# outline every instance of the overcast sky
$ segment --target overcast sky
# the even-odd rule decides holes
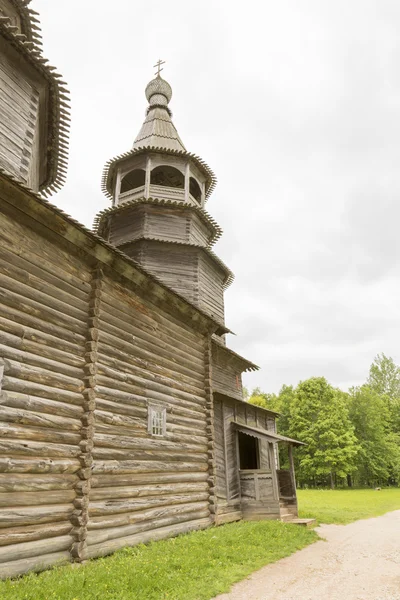
[[[237,276],[226,296],[226,323],[238,336],[229,336],[228,345],[262,367],[260,372],[245,376],[245,385],[271,392],[312,376],[326,376],[332,384],[344,388],[364,382],[375,354],[384,352],[400,363],[400,193],[400,3],[396,0],[203,0],[199,2],[180,0],[141,2],[129,0],[33,0],[31,7],[40,12],[44,39],[44,54],[67,80],[73,101],[70,162],[67,185],[52,201],[89,227],[95,214],[109,204],[99,188],[104,162],[130,148],[144,118],[146,104],[144,88],[153,75],[153,66],[159,58],[167,61],[163,75],[172,85],[174,122],[188,150],[200,155],[216,173],[219,183],[206,208],[224,229],[224,236],[214,249]]]

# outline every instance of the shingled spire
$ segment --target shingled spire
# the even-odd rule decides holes
[[[145,120],[133,144],[133,148],[148,147],[157,147],[169,150],[187,151],[172,121],[172,114],[168,105],[172,95],[171,85],[158,74],[147,86],[145,91],[146,97],[149,103]]]

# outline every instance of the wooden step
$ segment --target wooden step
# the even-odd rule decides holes
[[[317,524],[316,519],[308,518],[293,518],[290,522],[293,524],[301,526],[308,528],[312,528],[316,526]]]

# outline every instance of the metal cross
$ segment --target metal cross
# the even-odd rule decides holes
[[[157,63],[153,66],[156,67],[157,67],[157,73],[156,71],[155,75],[160,76],[160,72],[164,69],[160,67],[162,66],[160,65],[165,64],[165,61],[162,61],[160,58]]]

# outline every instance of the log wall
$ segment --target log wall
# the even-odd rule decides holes
[[[148,539],[157,539],[210,524],[208,469],[207,406],[205,387],[205,338],[126,291],[123,286],[105,277],[101,290],[101,307],[98,325],[95,426],[92,477],[90,494],[87,548],[84,557],[88,558],[112,552],[118,548]],[[147,428],[148,405],[153,403],[166,408],[166,436],[160,438],[149,435]]]
[[[210,334],[200,331],[145,299],[119,276],[103,271],[89,255],[74,253],[72,245],[60,244],[44,227],[32,229],[20,221],[0,213],[0,494],[0,577],[14,576],[32,569],[39,570],[56,563],[105,555],[123,546],[166,537],[208,526],[214,521],[215,462],[213,440],[213,412],[211,390]],[[148,431],[148,405],[166,406],[166,435],[154,438]]]
[[[0,406],[0,576],[17,575],[31,568],[39,568],[70,559],[72,548],[76,541],[74,523],[77,493],[82,484],[82,419],[84,415],[84,388],[85,346],[88,327],[88,305],[91,288],[91,272],[80,261],[16,221],[1,214],[0,240],[0,352],[4,365]]]

